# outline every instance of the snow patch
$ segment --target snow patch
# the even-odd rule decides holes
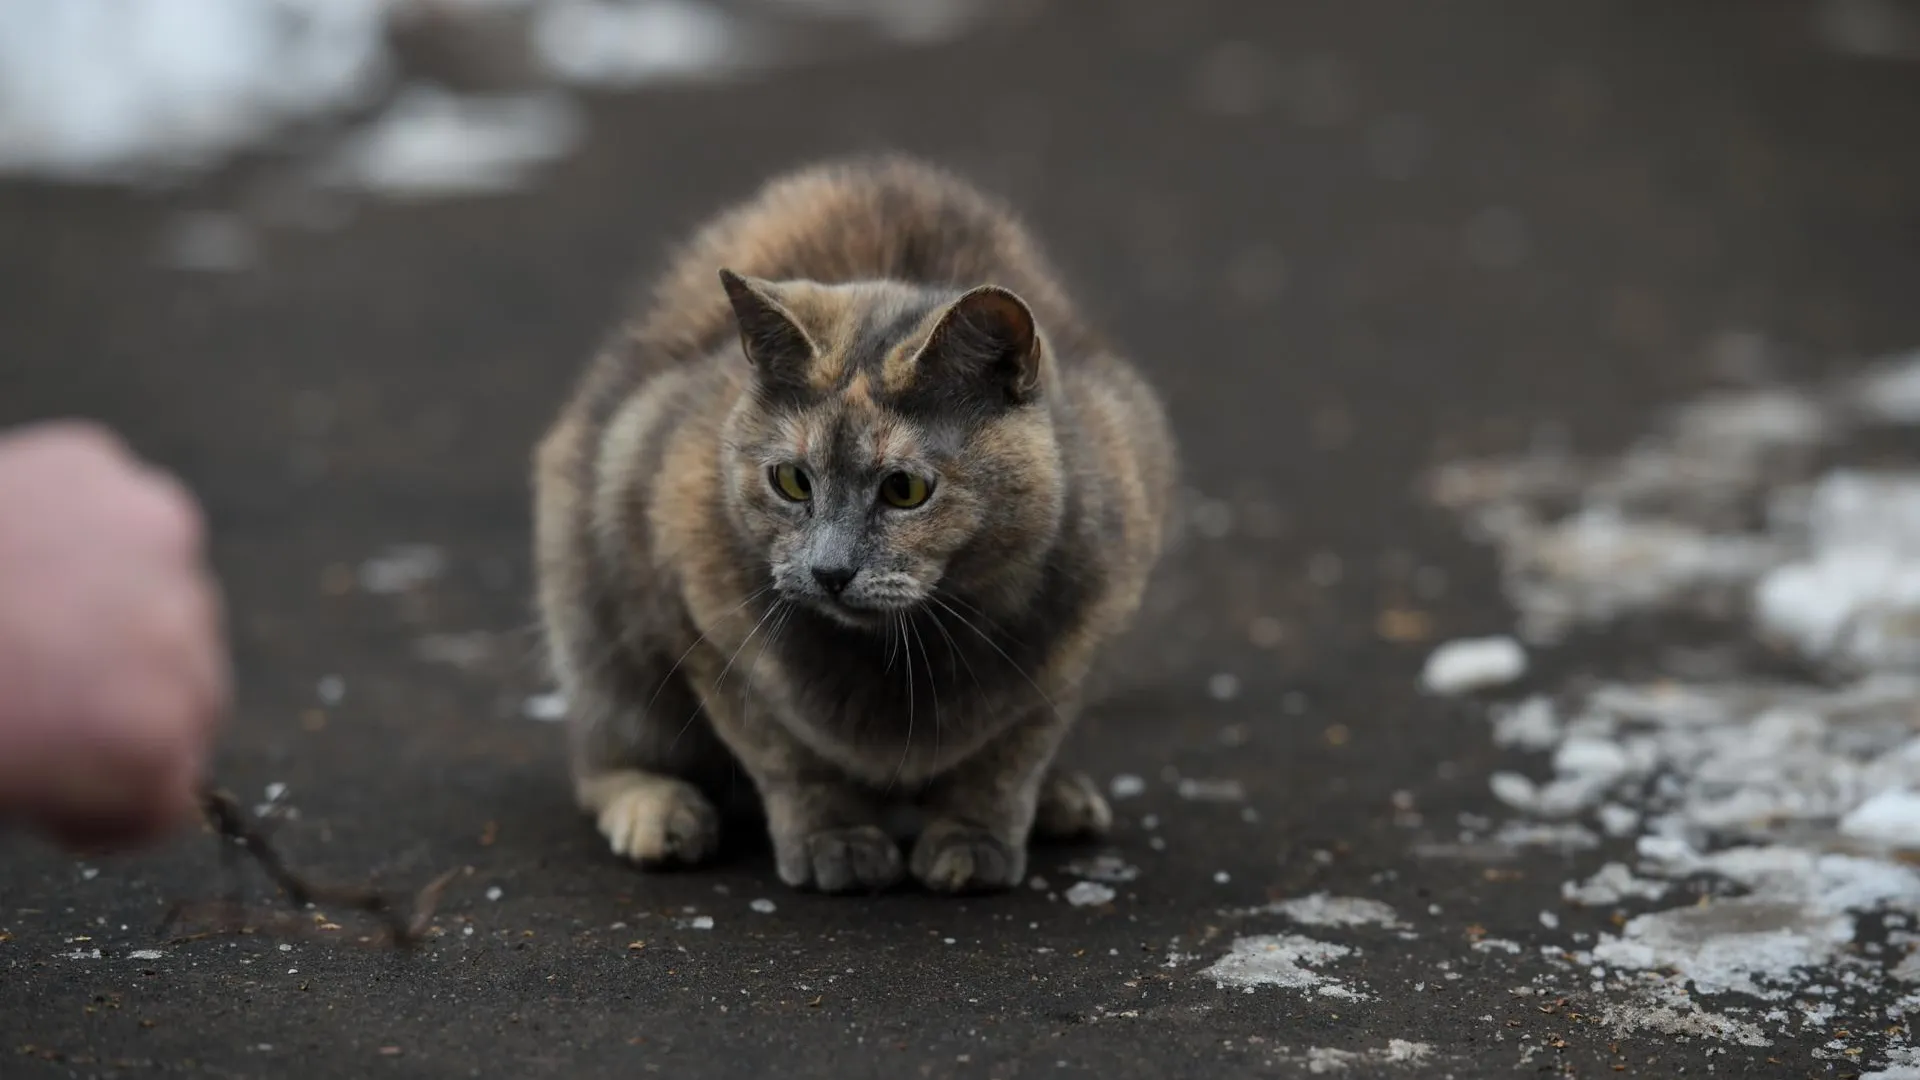
[[[1241,915],[1280,915],[1302,925],[1320,927],[1342,927],[1375,926],[1397,928],[1403,925],[1393,907],[1379,901],[1363,898],[1332,896],[1322,891],[1305,896],[1278,901],[1256,908],[1244,909],[1235,913]]]
[[[1307,992],[1321,996],[1351,1000],[1369,1000],[1368,995],[1358,992],[1316,970],[1355,952],[1348,946],[1318,941],[1298,935],[1258,935],[1236,938],[1228,952],[1204,972],[1220,988],[1239,987],[1251,992],[1261,986],[1273,986]]]
[[[1066,890],[1064,896],[1070,905],[1077,907],[1091,907],[1111,903],[1116,897],[1116,890],[1110,886],[1096,881],[1081,881]]]
[[[1433,693],[1455,695],[1509,683],[1523,676],[1527,666],[1526,655],[1519,643],[1508,637],[1498,636],[1450,641],[1436,648],[1428,658],[1421,677],[1423,687]]]

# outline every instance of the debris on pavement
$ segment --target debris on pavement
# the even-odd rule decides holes
[[[1430,655],[1422,672],[1421,683],[1430,692],[1449,695],[1462,694],[1511,682],[1521,677],[1526,671],[1526,655],[1519,643],[1504,635],[1451,641],[1436,648]]]

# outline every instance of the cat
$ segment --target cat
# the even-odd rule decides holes
[[[829,893],[878,891],[911,877],[939,893],[989,892],[1024,880],[1029,839],[1101,836],[1112,816],[1096,785],[1053,760],[1078,711],[1088,666],[1131,621],[1170,533],[1178,458],[1164,406],[1144,378],[1080,319],[1029,231],[1005,204],[951,172],[918,159],[893,155],[819,161],[774,178],[684,242],[637,315],[598,352],[534,454],[535,559],[541,620],[553,675],[566,700],[574,794],[614,852],[643,866],[701,863],[718,849],[725,791],[747,778],[785,884]],[[890,809],[906,804],[925,822],[905,853],[885,826]]]

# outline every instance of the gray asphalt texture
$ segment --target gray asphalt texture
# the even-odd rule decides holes
[[[362,208],[338,230],[271,230],[253,270],[204,276],[158,265],[158,237],[179,210],[227,205],[243,182],[135,194],[10,183],[0,196],[0,423],[73,413],[106,419],[204,495],[232,608],[241,708],[221,747],[216,777],[250,803],[278,782],[299,814],[276,834],[291,861],[317,877],[413,888],[453,868],[433,941],[411,956],[383,949],[362,921],[161,943],[153,931],[173,901],[217,899],[227,886],[212,837],[186,834],[156,853],[77,863],[20,836],[0,845],[0,1075],[926,1077],[1307,1075],[1305,1047],[1365,1050],[1399,1037],[1432,1044],[1434,1057],[1401,1075],[1847,1076],[1804,1044],[1751,1049],[1615,1032],[1509,991],[1533,975],[1560,885],[1619,853],[1536,854],[1502,866],[1416,859],[1410,848],[1491,807],[1485,777],[1504,764],[1477,709],[1419,694],[1415,677],[1432,641],[1509,629],[1490,558],[1417,496],[1420,471],[1458,453],[1516,449],[1547,427],[1586,449],[1619,446],[1665,404],[1720,379],[1711,343],[1731,329],[1788,341],[1795,372],[1920,341],[1920,66],[1835,56],[1811,39],[1804,4],[1164,3],[1058,4],[930,50],[867,54],[754,82],[596,100],[591,143],[522,195]],[[1110,906],[1070,907],[1058,865],[1089,850],[1041,849],[1033,867],[1052,887],[984,899],[791,895],[754,844],[710,870],[646,877],[614,861],[569,802],[555,728],[520,715],[541,681],[529,661],[528,452],[582,361],[667,241],[768,174],[820,154],[879,147],[922,152],[1005,192],[1025,209],[1092,310],[1165,389],[1194,487],[1237,508],[1230,529],[1180,550],[1130,655],[1135,684],[1088,719],[1070,755],[1098,777],[1144,776],[1109,848],[1141,871]],[[1252,924],[1222,911],[1320,890],[1387,901],[1417,925],[1417,941],[1360,928],[1348,974],[1377,994],[1369,1003],[1219,988],[1168,952],[1216,956]],[[402,595],[370,594],[352,581],[359,564],[396,542],[437,545],[449,559],[444,575]],[[1543,658],[1542,683],[1686,631],[1655,624],[1576,642]],[[1238,779],[1245,804],[1181,799],[1174,776]],[[421,638],[477,632],[467,667],[421,656]],[[1380,632],[1388,608],[1424,610],[1426,640]],[[1223,42],[1254,42],[1282,62],[1271,85]],[[1468,948],[1480,932],[1523,944],[1517,957]],[[1561,911],[1568,929],[1606,930],[1601,913]],[[1396,822],[1395,792],[1407,792],[1427,824]],[[1445,571],[1445,593],[1416,592],[1420,567]],[[1228,701],[1209,691],[1220,672],[1240,682]],[[270,911],[274,898],[252,877],[249,903]]]

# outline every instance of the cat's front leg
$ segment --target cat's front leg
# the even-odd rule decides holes
[[[1056,752],[1071,722],[1067,708],[1044,707],[1035,711],[933,783],[923,801],[928,821],[913,849],[909,866],[914,877],[931,890],[949,893],[1000,891],[1018,884],[1025,876],[1028,844]]]
[[[905,867],[900,848],[883,827],[884,807],[869,793],[794,737],[768,707],[753,695],[706,694],[706,708],[717,734],[733,753],[759,792],[780,878],[791,887],[831,893],[872,892],[894,885],[904,877]]]

